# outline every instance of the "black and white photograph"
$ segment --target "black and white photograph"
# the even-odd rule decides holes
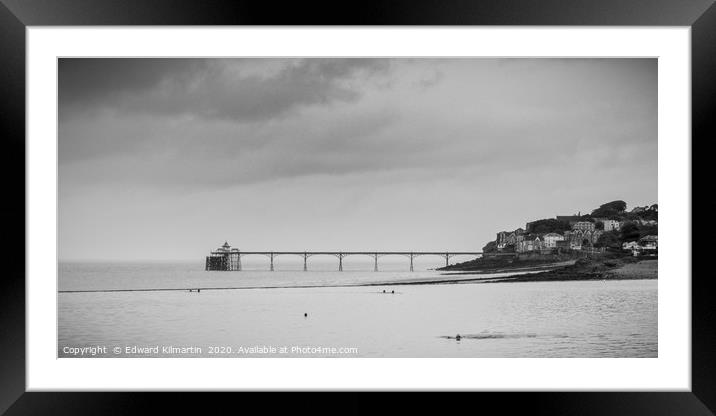
[[[57,358],[77,358],[658,358],[658,58],[460,57],[317,57],[155,58],[58,58],[57,287]]]

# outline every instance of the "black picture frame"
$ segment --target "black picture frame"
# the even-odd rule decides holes
[[[709,157],[704,145],[714,136],[716,88],[716,8],[711,0],[569,0],[501,0],[481,1],[411,0],[344,2],[289,2],[279,5],[268,1],[76,0],[0,0],[0,131],[4,147],[1,154],[3,202],[0,206],[3,222],[4,272],[0,278],[0,414],[132,414],[144,411],[153,413],[160,412],[167,401],[181,405],[185,411],[210,412],[213,406],[239,406],[234,397],[178,394],[92,393],[25,393],[25,220],[25,171],[25,30],[27,26],[82,25],[448,25],[689,26],[692,32],[692,158]],[[341,401],[340,412],[365,413],[378,407],[382,410],[404,409],[406,402],[426,410],[449,411],[484,409],[497,405],[501,413],[526,412],[542,414],[680,414],[710,415],[716,410],[716,313],[711,300],[713,285],[709,273],[693,274],[692,283],[692,388],[691,392],[509,393],[483,393],[433,401],[431,395],[379,399],[338,393],[332,396]],[[706,209],[716,206],[708,199],[710,192],[694,193],[695,189],[711,191],[710,171],[696,169],[693,163],[692,217],[707,216]],[[293,411],[318,411],[326,401],[309,393],[276,401],[259,394],[254,403],[264,408],[282,404]],[[709,247],[692,241],[694,266],[702,262]],[[242,396],[240,407],[249,407]]]

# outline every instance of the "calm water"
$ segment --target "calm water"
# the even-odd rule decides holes
[[[199,293],[183,290],[108,292],[62,292],[58,294],[58,356],[165,357],[460,357],[657,357],[657,280],[462,284],[397,285],[393,283],[424,280],[455,279],[430,270],[407,272],[405,263],[381,264],[383,272],[373,273],[369,263],[361,264],[344,264],[345,272],[336,272],[334,263],[311,264],[312,272],[299,271],[303,264],[282,264],[284,271],[204,272],[202,264],[60,264],[59,291],[135,289],[172,289],[205,288]],[[259,262],[245,266],[258,269],[264,266]],[[350,286],[375,282],[381,286]],[[244,289],[211,289],[231,287]]]

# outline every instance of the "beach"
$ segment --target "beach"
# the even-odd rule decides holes
[[[643,260],[636,263],[632,263],[626,264],[607,273],[608,278],[640,279],[654,279],[658,278],[658,260]]]

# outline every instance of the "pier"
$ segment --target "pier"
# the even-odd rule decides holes
[[[403,256],[409,258],[409,270],[414,272],[414,259],[421,256],[439,256],[445,259],[445,266],[449,265],[450,258],[457,256],[467,255],[482,256],[483,252],[476,251],[472,252],[450,251],[337,251],[241,251],[225,243],[222,247],[212,252],[206,258],[206,271],[242,271],[242,257],[253,255],[258,255],[267,257],[269,261],[269,270],[274,272],[274,259],[278,256],[299,256],[303,258],[303,270],[308,272],[308,258],[319,255],[336,257],[338,261],[338,271],[343,271],[343,259],[348,256],[371,256],[374,261],[374,272],[379,271],[378,258],[385,256]],[[493,255],[512,256],[512,253],[489,253]]]

